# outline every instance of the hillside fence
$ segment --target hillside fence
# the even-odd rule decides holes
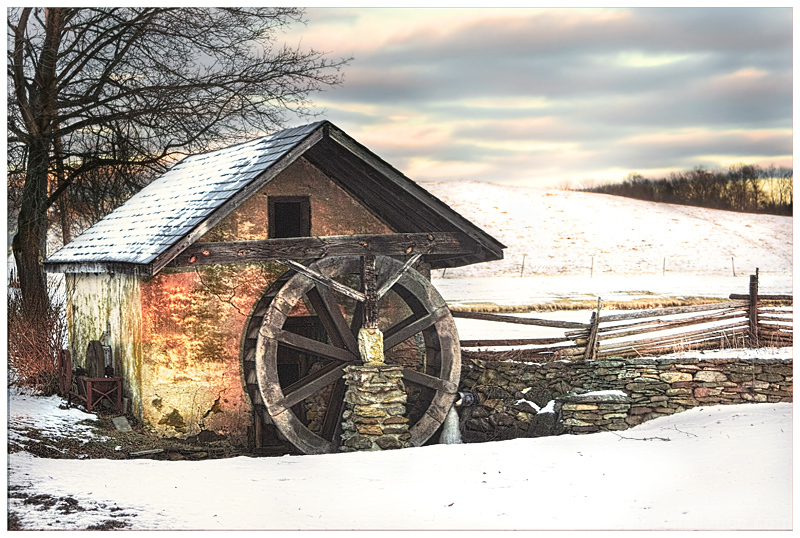
[[[602,314],[602,300],[598,298],[598,306],[587,323],[540,319],[483,313],[452,311],[454,317],[495,322],[559,328],[565,329],[563,337],[541,338],[461,340],[462,348],[511,348],[500,352],[503,358],[508,358],[509,351],[518,351],[518,357],[543,362],[550,360],[595,360],[613,357],[634,357],[655,356],[681,351],[708,349],[733,349],[767,347],[790,347],[793,341],[793,307],[779,304],[792,304],[792,295],[758,295],[758,269],[751,277],[748,294],[730,294],[729,301],[710,304],[675,307],[608,314]]]

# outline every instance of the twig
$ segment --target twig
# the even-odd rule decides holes
[[[671,441],[671,439],[662,437],[656,437],[638,438],[634,438],[622,436],[614,432],[611,433],[613,433],[621,439],[632,440],[645,441],[656,440],[667,441]]]
[[[686,435],[689,435],[693,437],[698,437],[697,435],[692,433],[683,431],[678,429],[677,426],[672,426],[674,427],[670,429],[674,429],[677,432],[682,433]]]

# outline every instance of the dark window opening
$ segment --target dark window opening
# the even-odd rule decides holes
[[[269,238],[278,238],[305,237],[310,236],[311,225],[310,204],[308,197],[270,197],[268,210],[269,218]]]

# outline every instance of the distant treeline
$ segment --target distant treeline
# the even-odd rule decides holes
[[[631,174],[621,183],[608,184],[577,189],[583,191],[624,196],[643,200],[705,207],[709,208],[756,213],[764,213],[780,215],[792,215],[793,207],[793,170],[788,168],[762,167],[751,165],[738,165],[724,169],[713,171],[699,167],[689,171],[673,173],[666,177],[655,179],[646,178],[638,174]]]

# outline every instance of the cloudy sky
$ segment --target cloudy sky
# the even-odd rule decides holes
[[[315,104],[326,109],[325,117],[414,180],[481,180],[545,186],[577,185],[624,179],[631,171],[650,176],[702,166],[715,168],[741,162],[792,167],[792,10],[788,8],[547,9],[427,8],[308,8],[306,26],[299,26],[285,36],[287,41],[329,52],[334,57],[353,56],[342,86],[314,96]]]

